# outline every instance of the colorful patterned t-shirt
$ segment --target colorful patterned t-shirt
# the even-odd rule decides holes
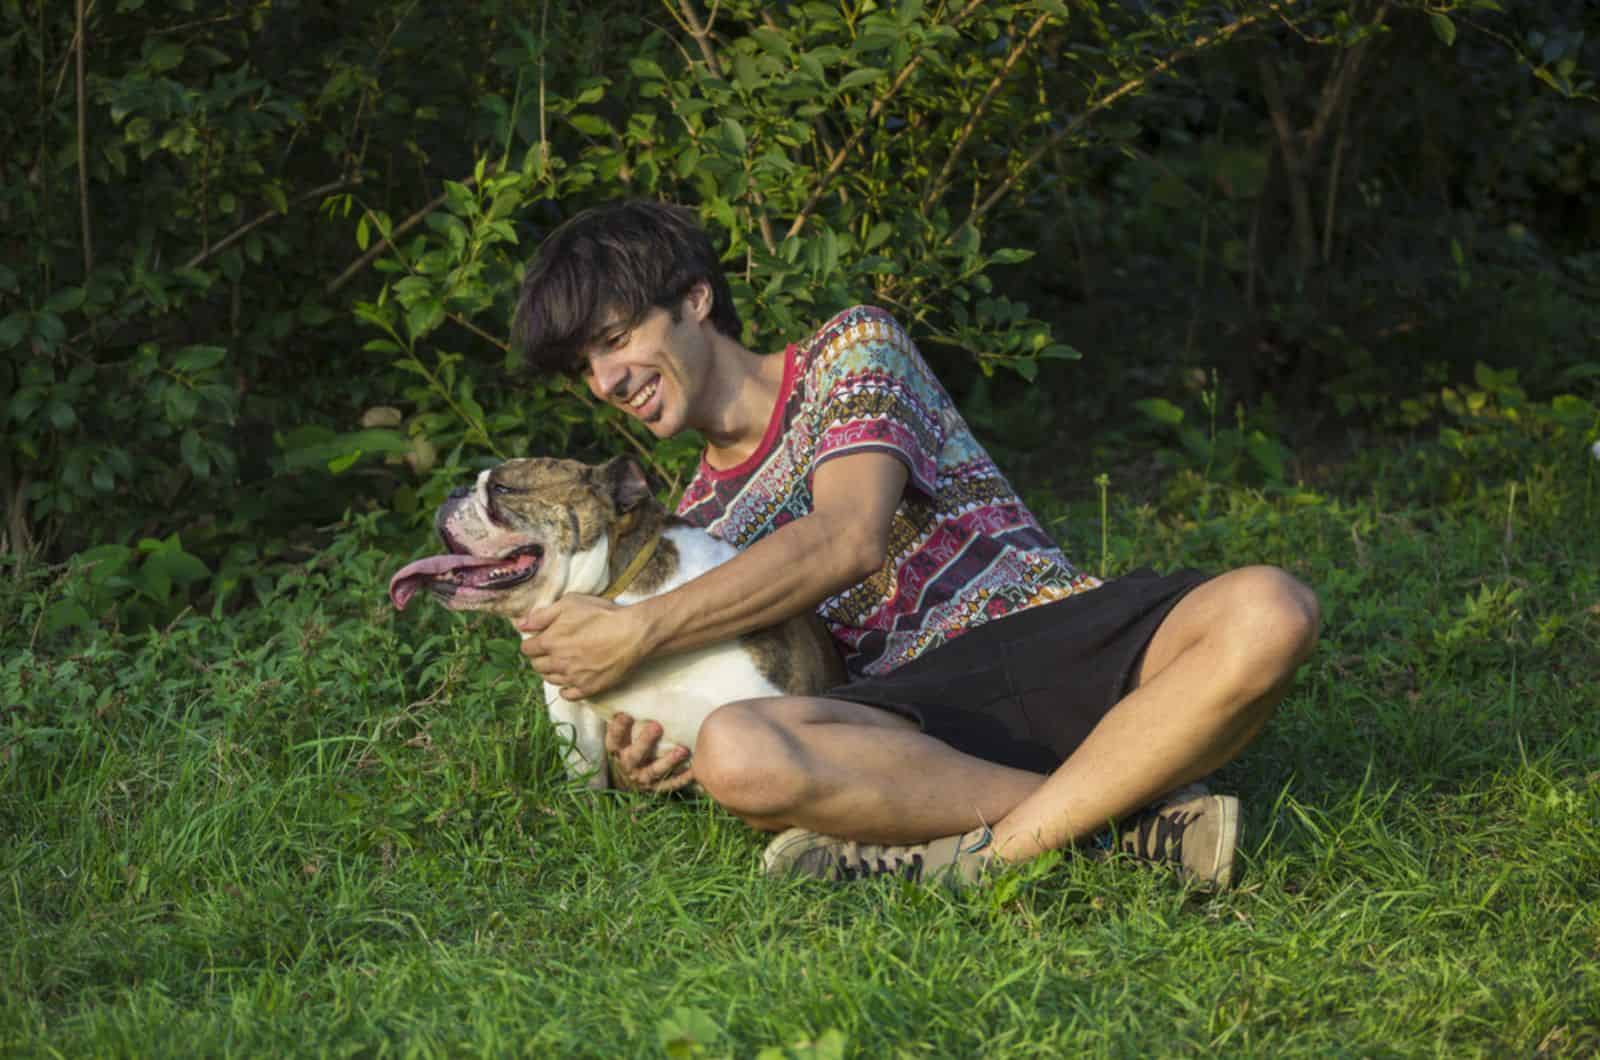
[[[702,459],[677,508],[682,518],[741,548],[812,511],[812,475],[825,460],[866,450],[891,453],[909,468],[908,486],[893,517],[886,564],[876,574],[824,601],[817,609],[841,647],[848,672],[857,676],[884,674],[983,622],[1099,585],[1099,579],[1075,571],[1034,518],[980,444],[901,326],[884,310],[860,306],[834,317],[804,344],[787,348],[783,382],[773,417],[758,449],[737,467],[718,470]]]

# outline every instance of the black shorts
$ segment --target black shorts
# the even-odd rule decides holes
[[[887,675],[856,680],[828,691],[826,697],[882,708],[920,723],[923,731],[968,754],[997,763],[1042,773],[1051,772],[1080,744],[1111,707],[1131,690],[1142,655],[1161,622],[1184,595],[1211,577],[1190,569],[1163,576],[1143,567],[1091,590],[985,623],[929,651]]]

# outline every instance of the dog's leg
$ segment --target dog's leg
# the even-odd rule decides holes
[[[544,686],[544,696],[550,718],[558,728],[571,727],[572,745],[564,755],[568,773],[573,779],[582,780],[593,790],[603,790],[609,786],[608,765],[604,742],[606,722],[594,711],[581,704],[569,701],[561,697],[558,688],[546,682]]]
[[[609,764],[604,742],[606,728],[604,720],[591,710],[579,708],[574,735],[574,747],[569,756],[569,771],[572,766],[573,757],[581,758],[583,771],[587,776],[587,786],[592,790],[605,790],[609,785]]]

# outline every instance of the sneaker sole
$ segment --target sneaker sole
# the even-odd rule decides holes
[[[783,877],[792,873],[794,858],[786,856],[788,848],[793,842],[814,833],[802,828],[792,827],[775,836],[763,851],[762,859],[763,875],[770,877]]]
[[[1240,837],[1240,803],[1236,796],[1213,796],[1213,804],[1220,817],[1218,832],[1218,843],[1214,861],[1216,868],[1211,878],[1199,878],[1199,881],[1219,891],[1229,888],[1233,882],[1236,853]]]

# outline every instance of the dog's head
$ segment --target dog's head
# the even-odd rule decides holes
[[[611,548],[624,517],[635,517],[646,508],[658,508],[642,469],[629,458],[620,457],[600,466],[549,458],[511,460],[480,474],[473,486],[454,490],[437,512],[435,526],[447,552],[408,564],[391,579],[389,590],[393,604],[402,610],[419,589],[428,589],[454,610],[486,610],[514,619],[567,593],[600,593],[607,584]]]

